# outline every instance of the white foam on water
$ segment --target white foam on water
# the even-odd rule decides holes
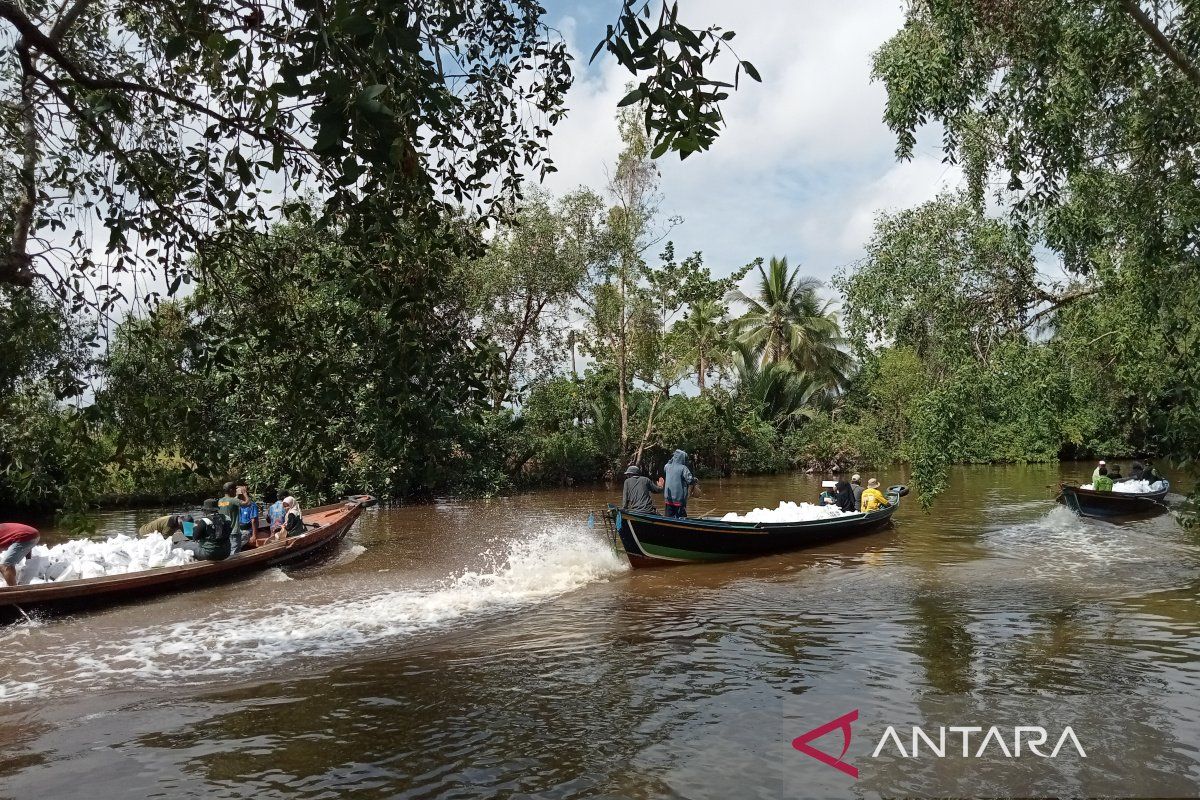
[[[1115,565],[1159,562],[1169,545],[1134,528],[1114,525],[1101,521],[1082,518],[1063,506],[1057,506],[1042,517],[1023,523],[1010,524],[990,532],[986,539],[999,555],[1019,558],[1026,562],[1028,574],[1036,578],[1053,579],[1102,575]]]
[[[606,541],[578,528],[556,527],[510,543],[491,559],[493,567],[463,572],[428,586],[396,590],[319,605],[290,604],[264,608],[253,616],[217,611],[202,619],[152,627],[118,641],[80,641],[35,652],[24,650],[16,661],[29,676],[39,678],[42,692],[58,693],[94,687],[96,683],[124,686],[217,679],[230,675],[243,676],[281,662],[360,652],[403,636],[448,625],[469,616],[500,611],[543,601],[604,579],[628,568]],[[15,691],[16,677],[0,684],[0,691]]]

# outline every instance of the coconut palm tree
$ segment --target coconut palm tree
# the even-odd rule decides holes
[[[704,300],[692,305],[684,318],[677,323],[672,332],[681,343],[682,360],[686,363],[694,366],[700,395],[704,397],[706,390],[706,376],[712,367],[719,367],[727,358],[726,324],[724,320],[726,308],[716,301]]]
[[[797,371],[791,362],[762,361],[760,356],[751,346],[734,342],[731,360],[737,376],[739,394],[748,400],[761,419],[784,431],[803,424],[814,417],[827,401],[829,395],[822,384],[806,372]]]
[[[844,385],[852,363],[832,303],[818,298],[817,291],[822,285],[816,278],[802,276],[789,268],[786,258],[778,259],[772,257],[766,270],[760,262],[758,268],[760,279],[757,293],[751,297],[735,287],[729,294],[728,301],[744,303],[748,310],[733,323],[733,330],[737,341],[757,352],[762,363],[790,363],[796,371],[806,373],[832,391]]]

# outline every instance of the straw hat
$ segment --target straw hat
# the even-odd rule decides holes
[[[868,481],[868,488],[878,488],[880,484],[876,478],[870,478]]]

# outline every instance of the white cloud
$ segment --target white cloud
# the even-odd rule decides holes
[[[680,163],[673,155],[661,159],[665,213],[683,215],[685,222],[671,234],[679,251],[701,250],[716,272],[726,272],[758,256],[787,255],[792,263],[803,264],[807,273],[826,279],[840,266],[859,257],[877,212],[918,204],[958,181],[960,172],[943,164],[937,140],[925,136],[912,163],[894,161],[894,136],[881,121],[886,95],[883,86],[870,83],[870,55],[902,25],[903,9],[900,0],[873,0],[851,4],[818,4],[763,0],[735,5],[715,0],[690,0],[682,10],[691,25],[715,23],[738,32],[733,42],[740,56],[753,62],[763,77],[761,85],[746,79],[724,105],[727,127],[711,150]],[[561,171],[547,181],[548,188],[559,193],[582,183],[600,188],[620,146],[613,117],[629,75],[606,55],[584,70],[592,43],[580,40],[572,17],[559,24],[577,56],[578,79],[567,100],[572,112],[551,139],[551,154]]]

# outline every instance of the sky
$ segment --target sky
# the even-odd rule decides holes
[[[713,147],[682,162],[673,153],[660,158],[664,216],[679,215],[685,221],[670,233],[680,255],[700,250],[715,275],[722,275],[758,257],[785,256],[804,273],[824,280],[862,256],[877,213],[914,206],[960,184],[959,168],[945,164],[936,132],[922,134],[913,161],[896,162],[894,136],[881,121],[886,97],[883,85],[870,82],[871,54],[903,25],[903,0],[855,0],[845,3],[786,0],[681,0],[680,16],[693,28],[715,24],[737,33],[732,43],[740,56],[756,65],[763,83],[742,79],[741,88],[722,104],[727,126]],[[570,113],[551,138],[550,154],[559,169],[543,185],[554,195],[585,185],[600,189],[620,149],[614,114],[631,76],[604,52],[589,67],[588,56],[620,9],[617,0],[549,0],[547,22],[562,32],[575,55],[576,81],[567,98]],[[725,61],[726,76],[732,72],[732,61]]]

